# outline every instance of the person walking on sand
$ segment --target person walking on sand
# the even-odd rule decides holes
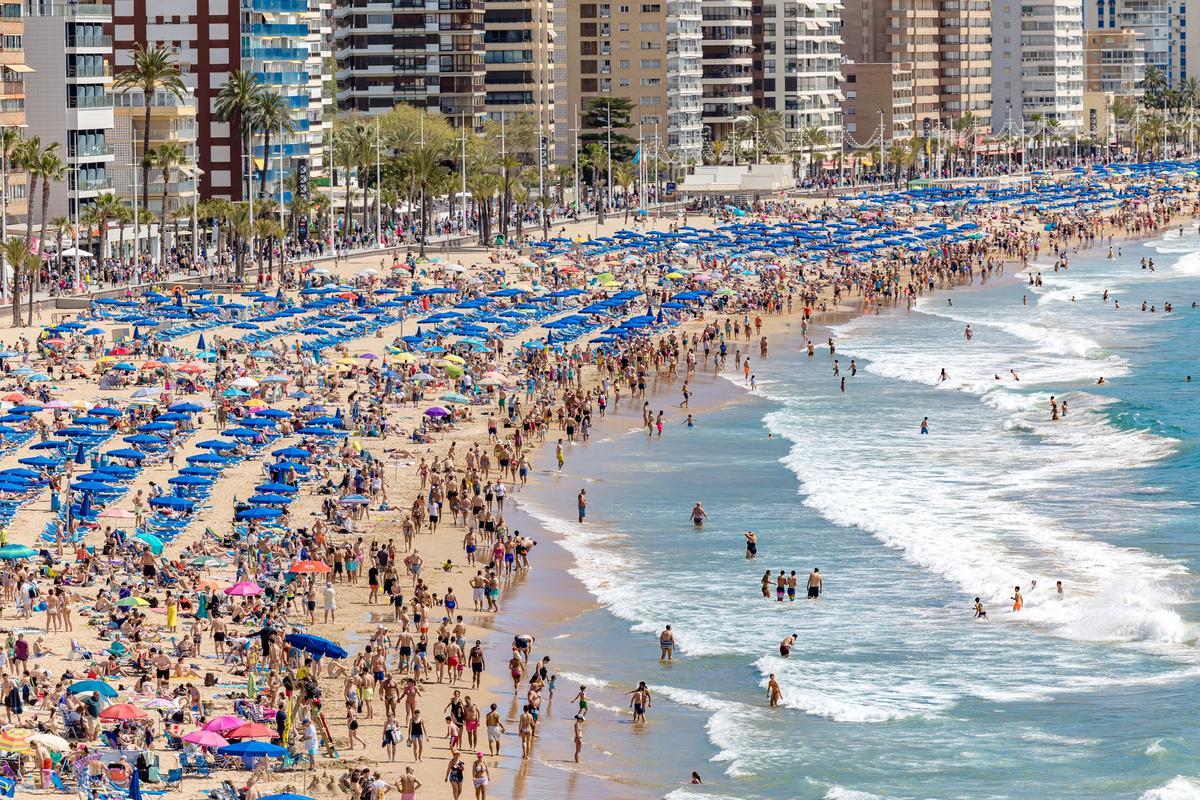
[[[669,661],[673,660],[673,650],[675,642],[671,625],[668,624],[660,634],[659,638],[660,642],[660,661]]]
[[[477,752],[475,761],[472,767],[473,782],[476,800],[486,800],[487,793],[486,788],[490,781],[490,777],[488,767],[484,761],[482,752]]]
[[[336,592],[331,581],[327,580],[324,592],[324,623],[328,623],[336,620]]]
[[[501,734],[507,732],[500,718],[497,704],[494,703],[490,705],[489,711],[485,716],[485,725],[489,748],[489,755],[496,756],[500,756],[501,738]],[[478,754],[481,758],[483,754]]]

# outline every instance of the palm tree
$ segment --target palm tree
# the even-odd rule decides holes
[[[186,160],[186,153],[179,145],[170,142],[162,144],[150,153],[154,166],[161,170],[163,183],[160,208],[160,221],[164,222],[171,215],[169,193],[172,171],[174,167],[183,165]],[[162,233],[160,228],[160,238]]]
[[[70,221],[66,216],[58,215],[53,218],[50,224],[54,229],[56,237],[56,269],[61,277],[63,273],[63,248],[65,232],[69,229],[71,225]]]
[[[1162,95],[1168,85],[1166,78],[1158,68],[1152,65],[1146,67],[1142,82],[1142,87],[1145,91],[1145,102],[1148,107],[1161,107],[1163,99]]]
[[[619,163],[614,166],[612,175],[613,181],[621,190],[625,209],[625,223],[628,223],[630,208],[630,199],[631,189],[636,182],[636,173],[632,165],[625,163]]]
[[[20,307],[20,282],[23,275],[29,268],[33,257],[28,247],[20,237],[12,237],[0,247],[4,259],[10,266],[13,275],[12,310],[12,327],[17,327],[21,326]]]
[[[236,121],[244,151],[250,162],[246,172],[246,191],[248,197],[252,189],[253,163],[251,137],[256,124],[255,114],[262,86],[254,74],[246,71],[231,71],[216,98],[215,111],[218,119],[228,122]]]
[[[148,185],[150,165],[147,160],[150,149],[151,121],[151,112],[154,95],[161,89],[181,100],[186,96],[187,90],[173,52],[167,46],[155,44],[148,48],[138,42],[133,48],[133,66],[116,76],[113,82],[113,90],[122,93],[139,90],[143,93],[142,179],[141,183],[143,197],[148,197]]]
[[[513,187],[512,194],[512,199],[516,206],[517,210],[515,219],[516,231],[516,237],[519,241],[523,239],[523,231],[525,207],[531,197],[528,185],[522,182]]]
[[[41,222],[39,235],[40,251],[44,253],[46,245],[46,235],[50,197],[52,185],[60,182],[64,179],[66,167],[58,153],[59,142],[53,142],[44,149],[36,167],[42,182],[41,211]]]
[[[510,153],[501,156],[497,162],[500,170],[502,185],[502,206],[500,210],[500,235],[507,239],[508,227],[511,214],[512,194],[513,184],[519,176],[524,165],[520,158],[514,154]]]
[[[121,203],[113,210],[112,219],[118,224],[119,248],[119,257],[124,259],[124,253],[125,231],[127,226],[134,222],[135,217],[131,208]],[[139,223],[143,217],[139,214]],[[136,242],[134,247],[137,247]]]
[[[469,173],[468,180],[468,187],[479,214],[479,244],[486,246],[491,239],[492,206],[495,197],[500,188],[500,176],[492,172],[479,171]]]
[[[110,221],[118,220],[121,216],[121,210],[126,208],[118,197],[110,192],[98,196],[88,208],[89,215],[89,227],[93,224],[98,228],[100,240],[99,258],[103,259],[107,255],[108,227]]]
[[[261,256],[262,250],[266,251],[268,263],[268,274],[274,274],[274,245],[277,240],[282,240],[284,232],[277,220],[270,218],[260,218],[254,222],[255,234],[261,249],[256,255],[256,260],[261,271]]]
[[[38,174],[37,168],[40,162],[43,151],[39,135],[21,142],[14,150],[14,162],[25,169],[27,173],[28,186],[26,195],[28,206],[25,240],[26,248],[31,250],[33,225],[32,203],[36,193]]]
[[[410,172],[420,195],[420,255],[424,257],[426,250],[426,236],[428,224],[428,211],[431,186],[434,184],[443,168],[441,164],[442,154],[436,146],[429,144],[417,148],[407,159]]]
[[[778,152],[784,148],[785,140],[785,127],[782,115],[777,110],[753,106],[744,113],[745,118],[735,124],[739,138],[753,140],[756,163],[761,160],[761,151]]]
[[[801,131],[800,138],[800,145],[808,151],[808,169],[810,176],[816,173],[816,166],[815,157],[816,151],[828,147],[831,140],[827,132],[815,126],[808,126]]]
[[[253,224],[247,202],[237,202],[230,205],[226,223],[229,229],[229,236],[235,240],[235,267],[237,279],[241,281],[245,276],[245,267],[244,258],[246,246],[253,232]]]
[[[609,153],[599,142],[594,142],[587,145],[581,163],[585,164],[590,170],[593,195],[596,201],[598,223],[603,225],[605,220],[605,194],[601,189],[603,178],[610,166],[609,159]]]
[[[967,111],[961,117],[954,121],[953,126],[954,131],[962,136],[963,140],[966,144],[964,158],[966,163],[973,163],[974,159],[973,155],[975,146],[975,134],[977,127],[978,121],[975,115],[971,112]]]
[[[270,154],[270,140],[273,132],[290,133],[295,132],[295,124],[291,116],[291,111],[283,98],[277,92],[265,88],[257,94],[253,116],[255,124],[262,134],[263,141],[264,165],[260,178],[260,196],[265,196]]]
[[[726,140],[720,139],[722,140],[716,140],[711,143],[712,157],[712,163],[716,165],[722,164],[723,154],[726,148]]]

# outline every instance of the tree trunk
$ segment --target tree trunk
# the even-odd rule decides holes
[[[267,174],[269,166],[269,158],[270,130],[268,126],[263,133],[264,161],[263,167],[260,174],[260,185],[259,196],[265,198],[266,192]],[[251,155],[251,163],[253,163],[253,158]]]
[[[425,193],[423,190],[422,195],[422,201],[420,205],[420,248],[419,253],[422,258],[426,255],[426,241],[427,219],[427,206],[425,200]]]
[[[12,288],[12,323],[13,327],[20,327],[21,323],[20,310],[20,302],[21,298],[20,285],[20,281],[22,269],[16,264],[9,264],[12,274],[13,285]]]
[[[46,248],[46,233],[48,217],[48,211],[50,199],[50,184],[49,180],[43,180],[41,204],[41,221],[39,233],[39,261],[43,261],[42,257]]]
[[[160,217],[160,237],[162,231],[164,231],[169,212],[168,206],[169,200],[169,190],[170,166],[165,166],[163,170],[163,179],[164,183],[161,202]],[[177,222],[176,220],[175,230],[176,238],[173,238],[172,245],[177,241]],[[163,249],[165,255],[165,242],[163,242]]]
[[[25,240],[26,248],[30,249],[32,244],[33,216],[32,205],[33,201],[36,196],[37,184],[37,175],[31,172],[29,174],[29,188],[27,198],[26,231]]]
[[[150,167],[149,158],[151,116],[151,105],[153,98],[153,91],[147,92],[143,90],[144,106],[144,119],[142,165],[142,188],[141,195],[147,208],[149,208],[148,195],[148,179]],[[139,245],[135,240],[135,252]]]

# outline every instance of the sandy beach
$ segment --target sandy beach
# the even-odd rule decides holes
[[[725,371],[736,376],[742,358],[753,359],[759,380],[770,374],[773,349],[763,355],[763,336],[772,348],[799,349],[807,336],[820,348],[829,333],[823,326],[845,321],[850,315],[903,303],[898,295],[881,289],[883,270],[872,286],[870,270],[862,267],[853,274],[816,261],[809,269],[788,267],[812,282],[801,285],[792,278],[758,287],[756,278],[732,276],[727,267],[710,266],[712,272],[727,271],[710,285],[716,288],[726,281],[732,295],[740,291],[757,304],[724,313],[701,307],[680,312],[678,323],[637,344],[621,343],[613,352],[630,357],[628,363],[600,370],[592,353],[570,361],[571,375],[557,373],[567,362],[549,355],[523,375],[517,374],[526,341],[554,336],[552,329],[532,325],[511,336],[487,336],[489,347],[465,354],[458,362],[430,353],[414,355],[401,338],[415,333],[415,317],[444,308],[413,309],[404,320],[376,326],[363,335],[348,337],[329,351],[300,353],[304,337],[295,329],[269,342],[273,355],[255,358],[248,347],[230,345],[218,364],[205,364],[199,373],[212,382],[211,390],[190,394],[178,388],[179,372],[161,366],[166,349],[128,355],[136,374],[146,371],[158,376],[140,385],[155,391],[136,399],[134,384],[101,391],[95,381],[111,371],[115,358],[97,365],[111,344],[103,333],[61,345],[73,355],[40,361],[14,356],[6,364],[11,370],[28,363],[47,370],[47,380],[31,381],[28,375],[10,375],[6,387],[32,399],[38,391],[62,403],[57,412],[35,410],[24,430],[34,434],[16,448],[3,447],[0,471],[26,467],[36,442],[52,440],[55,426],[66,427],[70,415],[96,408],[142,408],[141,425],[169,410],[172,404],[207,401],[218,406],[186,414],[183,424],[171,430],[172,444],[153,453],[123,486],[123,492],[95,517],[81,507],[71,520],[85,520],[82,550],[68,540],[60,551],[53,538],[43,539],[47,526],[58,524],[63,538],[61,508],[72,503],[68,487],[87,471],[96,453],[47,468],[61,477],[60,491],[44,491],[23,500],[7,526],[3,543],[49,550],[49,564],[20,574],[7,584],[1,624],[27,640],[36,651],[28,666],[44,674],[34,692],[44,699],[27,699],[22,717],[8,719],[15,731],[60,733],[63,709],[67,707],[65,672],[77,680],[87,672],[89,661],[72,654],[72,642],[98,655],[115,641],[109,623],[119,617],[129,625],[128,607],[138,607],[146,621],[132,620],[136,636],[126,638],[133,656],[149,646],[171,652],[170,677],[156,688],[137,675],[147,664],[121,663],[107,682],[138,709],[156,697],[169,703],[137,717],[155,733],[151,751],[160,754],[159,772],[165,776],[179,764],[179,751],[163,749],[166,730],[178,737],[222,715],[232,715],[249,688],[265,694],[257,712],[287,709],[283,737],[260,734],[248,741],[281,742],[295,757],[316,750],[315,764],[302,761],[294,769],[259,771],[246,800],[284,791],[321,797],[358,795],[345,778],[348,769],[375,771],[399,792],[407,769],[420,785],[416,797],[457,797],[447,779],[460,754],[465,772],[462,791],[470,797],[473,779],[483,774],[474,764],[483,763],[493,796],[637,797],[639,786],[614,782],[609,742],[626,731],[600,720],[586,722],[584,765],[577,767],[571,759],[574,684],[560,676],[551,702],[547,687],[535,687],[541,705],[533,758],[521,759],[519,736],[530,679],[543,655],[565,645],[541,642],[541,632],[597,609],[597,602],[569,571],[576,568],[569,553],[555,543],[555,534],[521,511],[523,493],[514,462],[506,483],[507,505],[487,487],[487,507],[497,509],[513,539],[499,545],[495,582],[499,593],[497,613],[475,610],[472,581],[483,574],[484,566],[465,563],[464,536],[475,530],[480,551],[499,540],[488,535],[501,528],[501,520],[492,517],[493,530],[485,529],[482,514],[468,526],[467,514],[443,515],[434,531],[428,523],[412,535],[412,550],[405,548],[405,521],[420,505],[420,515],[430,522],[431,502],[449,503],[443,492],[430,502],[430,480],[440,464],[453,464],[445,473],[444,486],[467,488],[469,472],[476,486],[496,480],[495,463],[482,466],[481,454],[500,459],[525,458],[530,493],[554,497],[569,516],[580,486],[559,477],[555,451],[568,423],[554,421],[554,413],[569,395],[576,408],[589,407],[589,434],[595,438],[618,437],[643,426],[641,403],[649,402],[652,416],[662,406],[666,424],[680,426],[687,414],[706,415],[741,400],[752,381],[747,360],[745,379],[732,381],[714,375],[715,358],[697,354],[694,375],[679,356],[688,350],[678,339],[746,320],[745,336],[730,338],[738,347]],[[120,542],[114,551],[105,553],[105,526],[132,528],[135,521],[151,517],[156,488],[189,485],[168,483],[193,459],[220,452],[237,452],[205,486],[203,497],[181,514],[170,513],[180,521],[160,553],[148,555],[145,545]],[[440,252],[441,264],[455,264],[452,270],[430,263],[420,265],[422,283],[457,286],[456,295],[481,294],[506,287],[526,292],[545,292],[547,271],[515,253],[492,255],[475,248]],[[981,269],[994,269],[1004,259],[1011,267],[1022,259],[1016,248],[1030,243],[1036,221],[1005,222],[1008,239],[993,238],[992,248],[963,241],[943,257],[889,268],[919,287],[920,294],[972,283]],[[379,674],[395,673],[398,682],[413,675],[399,666],[404,627],[415,638],[424,632],[429,665],[413,704],[400,702],[401,684],[397,682],[396,730],[415,731],[404,706],[420,708],[424,722],[422,759],[416,762],[413,743],[399,743],[393,760],[384,743],[388,715],[382,707],[388,692]],[[344,260],[329,277],[353,286],[348,303],[371,297],[389,280],[391,256],[372,254]],[[74,629],[61,631],[61,621],[37,611],[17,620],[16,598],[32,582],[38,585],[41,598],[67,572],[77,577],[62,583]],[[509,406],[532,383],[523,401],[532,407],[535,395],[541,400],[544,428],[502,455],[494,448],[509,441],[522,425],[505,425],[506,410],[497,403],[501,390]],[[235,315],[225,322],[169,341],[175,364],[194,361],[202,335],[210,348],[244,334]],[[214,448],[211,442],[239,421],[271,418],[253,410],[275,409],[287,415],[280,426],[271,426],[269,443],[241,436],[237,451]],[[322,658],[315,674],[293,642],[294,654],[285,654],[284,633],[301,633],[325,638],[346,649],[346,658]],[[409,559],[391,583],[401,597],[406,624],[395,621],[400,612],[386,592],[375,598],[366,574],[368,565],[385,566],[376,554],[390,544],[395,549],[383,558],[388,563]],[[237,763],[202,776],[187,772],[181,785],[189,793],[216,791],[224,780],[241,789],[250,774]],[[309,451],[317,475],[305,481],[271,470],[272,452],[291,448]],[[465,370],[477,381],[491,371],[508,373],[473,404],[440,400],[464,386],[459,378]],[[253,594],[228,599],[220,629],[214,629],[211,607],[201,616],[198,599],[241,582],[254,585]],[[0,337],[12,351],[35,350],[42,327],[5,331]],[[686,221],[700,230],[725,222],[698,216],[650,221],[635,231],[666,231]],[[565,237],[613,235],[625,228],[625,220],[613,216],[603,228],[591,223],[562,230]],[[500,738],[501,755],[490,756],[484,717],[493,702],[505,731]],[[568,472],[575,476],[587,470],[587,445],[580,441],[562,445]],[[355,427],[349,434],[300,433],[289,418],[299,421],[312,418],[339,420],[319,424]],[[562,270],[562,285],[585,286],[595,300],[621,286],[589,286],[587,274]],[[319,717],[316,703],[296,701],[299,691],[292,680],[313,676],[320,691]],[[149,562],[172,575],[172,586],[143,587],[143,565]],[[472,688],[468,652],[478,640],[487,659],[477,688]],[[237,658],[226,660],[214,655],[214,632],[244,648]],[[274,484],[288,491],[284,500],[245,504],[254,494],[271,494],[255,487]],[[617,258],[593,264],[593,273],[608,265],[634,285],[636,269]],[[314,561],[324,568],[307,576],[287,570],[290,561]],[[514,653],[514,636],[534,636],[527,661]],[[417,363],[433,365],[428,385],[413,386]],[[178,657],[179,641],[198,635],[199,650]],[[386,391],[399,391],[401,384],[415,390],[413,399],[398,404]],[[383,377],[375,361],[401,371],[385,391]],[[136,426],[119,431],[100,448],[122,447],[121,436],[135,435]],[[22,680],[10,653],[6,693]],[[52,752],[44,745],[25,744],[14,752],[32,755]],[[64,757],[88,769],[79,742]],[[694,397],[686,410],[677,407],[685,380]],[[417,597],[413,554],[420,554],[419,576],[427,586]],[[119,610],[105,607],[118,597],[143,598]],[[509,677],[509,660],[519,658],[518,693]],[[602,394],[609,410],[591,418],[590,408]],[[282,507],[286,512],[259,515],[260,523],[246,510]],[[246,399],[225,394],[245,379]],[[776,220],[818,205],[814,202],[773,216]],[[386,656],[381,663],[364,654],[368,645]],[[409,434],[425,425],[427,441],[416,442]],[[284,377],[277,389],[261,378],[272,374]],[[447,415],[457,418],[452,427],[432,425]],[[32,786],[40,781],[26,761],[25,772]],[[265,630],[266,652],[258,650],[258,630]],[[388,436],[366,435],[383,422]],[[672,337],[675,356],[668,356],[664,337]],[[234,415],[219,411],[244,399]],[[264,586],[271,588],[268,606],[259,598]],[[911,224],[930,222],[929,215],[913,215]],[[1041,247],[1051,244],[1047,232],[1039,228]],[[101,321],[92,323],[107,331],[118,323]],[[453,406],[431,418],[428,408]],[[748,320],[761,317],[751,338]],[[449,663],[451,658],[464,668],[461,677]],[[157,359],[160,367],[145,369],[143,362]],[[31,565],[39,562],[19,558],[9,563]],[[648,642],[646,659],[654,659],[653,642]],[[627,312],[637,311],[643,301],[628,304]],[[306,619],[305,604],[311,600],[312,619]],[[323,407],[320,411],[300,411],[311,404]],[[63,447],[61,454],[74,457],[76,450]],[[1090,230],[1103,241],[1105,229]],[[590,762],[610,763],[593,771]],[[414,282],[396,281],[411,291]],[[1166,215],[1157,225],[1173,225]],[[235,527],[243,528],[237,537],[229,538]],[[464,282],[478,280],[469,292]],[[467,721],[460,730],[454,717]],[[528,569],[520,566],[527,551]],[[998,248],[1006,240],[1010,252]],[[217,292],[232,300],[233,292]],[[350,577],[352,560],[359,564]],[[175,606],[186,595],[188,604]],[[271,726],[270,713],[262,721]]]

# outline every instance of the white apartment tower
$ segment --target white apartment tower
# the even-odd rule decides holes
[[[777,111],[782,117],[788,142],[795,145],[802,132],[809,128],[823,132],[832,148],[837,149],[842,130],[841,56],[841,20],[844,5],[840,0],[777,0],[762,5],[761,31],[762,85],[760,102],[763,107]]]
[[[1193,12],[1197,10],[1194,0],[1084,0],[1085,27],[1089,29],[1134,30],[1145,52],[1146,68],[1156,68],[1164,77],[1169,85],[1177,85],[1188,77],[1195,77],[1200,71],[1200,61],[1187,59],[1189,39],[1196,39],[1198,34],[1192,30],[1200,21],[1200,13],[1188,14],[1190,6]],[[1190,42],[1195,46],[1200,46],[1198,42]],[[1193,17],[1189,26],[1189,16]]]
[[[1043,126],[1054,127],[1059,135],[1068,136],[1083,133],[1084,53],[1081,0],[998,0],[992,4],[992,130],[999,132],[1036,134]]]
[[[701,164],[703,151],[703,45],[701,0],[669,0],[667,7],[668,56],[667,61],[667,89],[668,111],[666,129],[660,133],[661,159],[685,166],[689,163]]]

